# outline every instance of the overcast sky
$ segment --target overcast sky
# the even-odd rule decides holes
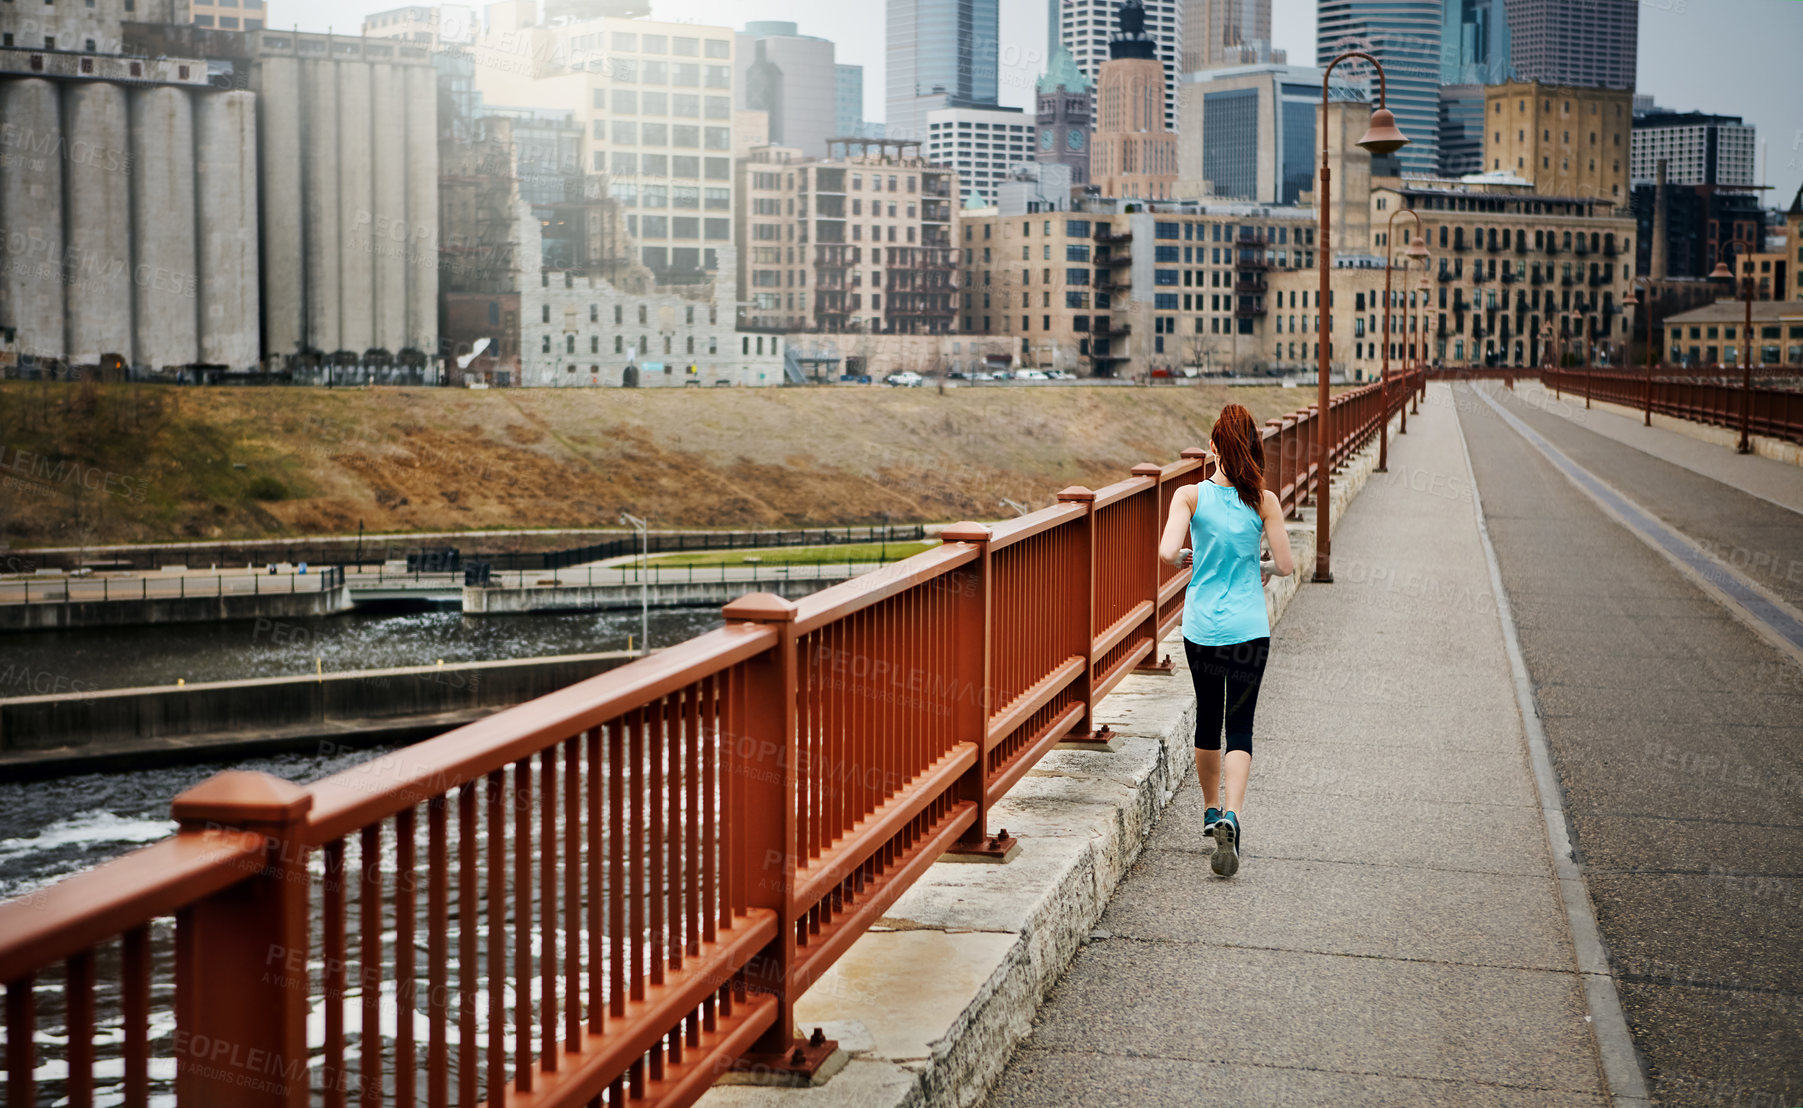
[[[1640,4],[1639,88],[1665,107],[1740,115],[1756,126],[1764,147],[1768,204],[1785,207],[1803,179],[1803,65],[1797,62],[1803,42],[1803,4],[1795,0],[1645,0]],[[651,0],[654,18],[742,27],[747,20],[770,18],[796,21],[802,33],[829,38],[837,44],[839,61],[865,66],[865,115],[873,120],[883,116],[883,3],[879,0]],[[1046,42],[1046,0],[1001,0],[1000,100],[1007,105],[1030,106],[1033,81],[1043,67]],[[1273,42],[1298,63],[1312,64],[1315,42],[1315,0],[1273,0]],[[312,0],[298,16],[302,30],[356,31],[365,12],[395,7],[399,0]],[[276,23],[290,22],[301,0],[270,0]]]

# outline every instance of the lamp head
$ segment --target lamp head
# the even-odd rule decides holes
[[[1708,276],[1709,280],[1732,280],[1733,275],[1724,262],[1718,262]]]
[[[1630,291],[1624,297],[1621,303],[1625,307],[1631,307],[1636,306],[1639,302],[1634,292]]]
[[[1406,257],[1423,261],[1425,263],[1429,257],[1429,251],[1423,238],[1419,237],[1414,237],[1404,251]]]
[[[1393,113],[1386,108],[1380,107],[1373,113],[1366,133],[1356,144],[1375,156],[1389,155],[1411,141],[1398,129]]]

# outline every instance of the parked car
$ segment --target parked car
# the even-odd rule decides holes
[[[1055,370],[1048,373],[1049,379],[1056,380],[1072,380],[1076,379],[1076,375],[1068,371]]]
[[[1050,379],[1046,373],[1042,371],[1028,369],[1019,371],[1016,375],[1018,379],[1041,381]]]
[[[978,371],[971,374],[969,380],[976,381],[993,381],[995,376],[990,373],[982,371]]]
[[[868,374],[863,374],[843,373],[839,378],[839,383],[850,384],[862,384],[867,385],[872,383],[872,377]]]
[[[919,374],[909,371],[903,371],[888,375],[885,379],[885,383],[893,387],[918,387],[923,383],[923,379]]]
[[[946,373],[945,375],[948,380],[964,380],[969,379],[968,375],[964,372],[960,370],[953,370]]]

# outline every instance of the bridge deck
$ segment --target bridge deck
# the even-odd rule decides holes
[[[1244,1105],[1290,1103],[1600,1103],[1604,1085],[1533,779],[1448,387],[1432,386],[1432,402],[1391,447],[1390,475],[1374,477],[1335,532],[1335,585],[1303,587],[1277,628],[1259,712],[1253,779],[1244,819],[1247,859],[1237,878],[1221,882],[1209,873],[1200,791],[1192,779],[1175,800],[1101,921],[1101,936],[1078,955],[995,1089],[995,1108],[1080,1103]]]
[[[1641,526],[1671,528],[1727,565],[1709,576],[1723,587],[1765,591],[1771,620],[1794,636],[1788,647],[1777,629],[1758,633],[1652,547],[1613,519],[1488,404],[1463,405],[1461,413],[1522,646],[1570,810],[1578,852],[1631,1027],[1660,1104],[1803,1102],[1803,704],[1803,657],[1794,610],[1803,606],[1803,516],[1781,504],[1803,502],[1803,469],[1698,443],[1666,444],[1636,424],[1625,442],[1593,428],[1623,429],[1589,411],[1533,407],[1528,393],[1501,405],[1558,452],[1650,517]],[[1765,491],[1764,500],[1734,486]]]

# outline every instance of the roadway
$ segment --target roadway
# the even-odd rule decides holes
[[[1568,473],[1468,385],[1453,394],[1526,665],[1574,830],[1574,841],[1628,1021],[1656,1102],[1668,1105],[1803,1103],[1803,642],[1787,642],[1803,593],[1803,470],[1652,429],[1532,390],[1476,386],[1575,467]],[[1624,519],[1644,510],[1643,528],[1692,559],[1720,587],[1747,597],[1776,627],[1755,628],[1573,483],[1586,474]]]

